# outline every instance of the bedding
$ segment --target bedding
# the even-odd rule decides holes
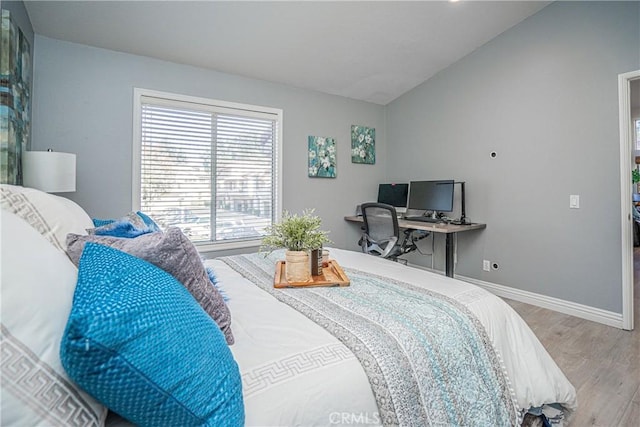
[[[135,238],[125,238],[91,234],[87,235],[79,235],[72,233],[67,234],[67,253],[72,262],[77,266],[87,242],[97,243],[114,248],[145,260],[169,273],[185,286],[202,307],[219,326],[224,334],[228,344],[234,344],[231,326],[231,316],[222,295],[215,287],[201,260],[196,248],[178,227],[170,227],[164,232],[155,232],[142,234]]]
[[[376,401],[375,382],[381,380],[368,377],[357,357],[344,343],[349,338],[338,334],[340,340],[328,331],[338,315],[329,312],[316,316],[318,308],[307,308],[306,315],[284,302],[282,295],[289,295],[297,301],[293,304],[308,306],[310,299],[335,299],[345,306],[345,301],[327,295],[351,292],[368,277],[377,281],[380,289],[370,288],[368,292],[388,292],[399,281],[412,289],[411,298],[420,298],[417,294],[426,293],[452,300],[481,324],[515,400],[520,417],[529,409],[556,403],[561,404],[567,415],[577,406],[575,390],[527,325],[508,304],[486,291],[471,284],[356,252],[331,249],[331,254],[353,280],[351,288],[275,289],[265,286],[271,278],[270,269],[280,255],[277,251],[265,259],[260,255],[243,255],[205,261],[208,267],[212,267],[229,297],[228,303],[234,319],[233,331],[237,341],[231,349],[238,363],[242,375],[247,425],[279,425],[384,424],[388,402]],[[413,341],[402,338],[391,343],[407,353],[414,351]],[[462,423],[448,422],[443,424],[488,425],[481,416]],[[398,371],[387,370],[385,380],[391,381]],[[359,313],[353,317],[350,329],[356,329]],[[319,317],[320,325],[313,322],[312,317]],[[412,424],[412,419],[406,419],[401,424]],[[428,419],[427,423],[436,424],[436,419]],[[462,382],[460,394],[467,390]],[[469,352],[469,356],[477,357],[476,352]],[[303,292],[311,295],[302,298]],[[392,403],[402,409],[402,404]],[[384,277],[392,279],[387,283]]]
[[[0,272],[1,294],[1,310],[0,344],[2,359],[0,374],[0,426],[101,426],[107,416],[107,408],[83,391],[69,378],[62,365],[59,356],[59,345],[69,313],[77,276],[76,268],[63,252],[59,250],[44,236],[17,215],[3,209],[0,227],[2,262]]]
[[[122,218],[118,219],[92,219],[95,228],[87,230],[89,234],[127,238],[134,238],[144,234],[161,231],[160,227],[148,216],[140,211],[130,212]]]
[[[78,278],[71,311],[61,344],[60,356],[66,371],[74,381],[110,408],[140,426],[242,426],[244,417],[240,377],[237,366],[222,333],[214,321],[204,312],[186,288],[167,272],[141,259],[109,247],[88,242],[80,260]]]
[[[35,189],[12,185],[2,184],[0,188],[0,207],[4,211],[16,214],[43,235],[54,247],[63,252],[66,248],[65,241],[68,233],[85,234],[88,228],[93,228],[93,222],[87,213],[78,205],[69,199],[40,191]]]
[[[246,426],[337,425],[427,424],[486,425],[494,420],[501,425],[516,425],[527,410],[538,414],[551,404],[560,404],[566,418],[576,406],[576,392],[525,322],[501,299],[471,284],[357,252],[331,248],[331,253],[353,281],[351,287],[314,289],[272,289],[273,268],[283,253],[241,255],[205,260],[206,272],[214,275],[227,300],[235,344],[228,347],[240,371]],[[55,375],[72,395],[86,402],[82,404],[97,425],[102,425],[106,408],[68,380],[56,352],[73,294],[77,271],[66,255],[64,242],[68,234],[82,235],[94,225],[89,216],[72,201],[34,190],[2,185],[2,291],[3,355],[11,337],[20,340],[34,357],[44,361],[44,371]],[[20,417],[31,425],[51,425],[45,409],[28,409],[37,399],[21,406],[5,392],[2,401],[3,425],[21,425]],[[27,286],[41,286],[30,303],[9,303],[11,294],[6,293],[9,285],[26,296]],[[16,213],[15,219],[38,231],[27,239],[24,227],[12,226],[10,212]],[[106,421],[109,426],[132,425],[112,412]],[[47,255],[47,269],[30,268],[28,275],[21,272]],[[5,416],[10,405],[16,412],[13,424]],[[430,368],[446,366],[446,378]],[[72,425],[76,420],[56,420],[55,425]],[[365,327],[364,316],[374,319],[373,327]],[[33,318],[57,329],[40,328]],[[91,241],[98,238],[71,237],[78,240]],[[13,251],[19,241],[22,252]],[[561,415],[553,421],[563,423]],[[43,309],[48,304],[56,310]],[[411,332],[400,328],[409,325]]]

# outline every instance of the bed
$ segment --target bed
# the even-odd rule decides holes
[[[244,255],[206,261],[215,271],[224,290],[228,295],[236,342],[231,348],[241,370],[247,425],[327,425],[331,424],[446,425],[495,425],[489,418],[483,419],[486,406],[430,419],[430,414],[415,410],[416,401],[406,402],[403,409],[411,414],[389,414],[393,409],[382,410],[371,389],[380,378],[369,378],[361,365],[372,355],[356,356],[347,336],[333,323],[329,326],[328,317],[341,315],[330,311],[318,315],[318,307],[308,308],[309,298],[300,299],[302,293],[310,293],[310,298],[331,299],[331,295],[348,293],[367,282],[378,282],[367,291],[393,293],[396,287],[411,289],[410,298],[436,296],[456,305],[481,324],[479,329],[486,332],[498,364],[504,371],[506,402],[519,418],[530,408],[539,408],[549,404],[560,404],[568,415],[576,406],[575,390],[526,324],[508,304],[485,290],[471,284],[361,253],[331,248],[329,253],[345,270],[352,282],[350,288],[272,289],[273,265],[284,255],[278,251],[266,257],[259,255]],[[404,337],[395,341],[401,352],[411,352],[415,337]],[[337,304],[349,313],[349,299],[337,299]],[[380,376],[397,374],[398,367],[390,366]],[[358,310],[352,317],[347,316],[347,327],[357,329],[349,321],[362,315]],[[446,310],[435,309],[426,314],[424,318],[443,314]],[[429,325],[425,324],[416,335],[428,334]],[[382,343],[373,337],[363,345],[374,345]],[[432,409],[442,415],[439,404],[431,402]],[[391,397],[410,398],[400,392]],[[449,368],[465,368],[465,362]],[[384,393],[377,393],[378,399],[386,397]],[[402,404],[388,404],[401,409]],[[463,393],[466,388],[464,382],[460,386]],[[386,325],[392,330],[399,325]],[[477,396],[466,397],[473,401]],[[440,366],[447,365],[441,359]]]
[[[378,425],[520,425],[526,412],[543,413],[558,426],[567,420],[577,404],[575,390],[523,320],[503,300],[472,284],[353,251],[330,248],[330,257],[339,263],[351,280],[351,286],[302,289],[273,289],[273,276],[276,263],[284,253],[250,254],[204,260],[226,300],[233,340],[216,329],[217,338],[238,373],[245,426]],[[131,425],[71,381],[60,364],[60,342],[83,275],[68,258],[64,242],[72,233],[82,234],[95,225],[84,210],[69,200],[28,189],[2,185],[2,376],[2,425]],[[202,333],[198,342],[182,353],[185,359],[212,339]],[[57,399],[42,399],[49,383]],[[156,348],[148,348],[143,360],[155,356]],[[27,373],[33,378],[47,377],[49,381],[25,381]],[[30,359],[31,373],[26,372],[24,358]],[[202,314],[215,329],[218,325]]]

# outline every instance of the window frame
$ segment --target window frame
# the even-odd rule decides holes
[[[161,99],[167,102],[198,104],[211,107],[230,110],[236,114],[240,113],[249,115],[253,112],[270,114],[276,116],[276,129],[274,141],[274,154],[275,164],[272,169],[276,175],[272,201],[274,206],[273,223],[280,221],[282,209],[282,187],[283,183],[282,168],[282,145],[283,123],[283,109],[239,103],[207,98],[141,88],[133,88],[133,121],[132,166],[132,198],[131,203],[133,212],[141,209],[141,171],[142,101],[143,97],[149,97]],[[254,248],[260,246],[261,238],[256,239],[218,242],[211,241],[194,243],[200,252],[212,252],[237,249]]]

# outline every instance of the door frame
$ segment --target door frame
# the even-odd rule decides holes
[[[631,81],[640,79],[640,70],[629,72],[618,75],[619,105],[620,148],[621,211],[622,273],[622,328],[631,331],[634,327],[633,323],[634,313],[634,300],[633,291],[634,285],[633,240],[632,189],[631,175],[632,169],[632,152],[633,148],[631,118],[631,105],[630,90]]]

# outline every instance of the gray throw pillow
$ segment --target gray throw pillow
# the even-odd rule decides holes
[[[93,242],[114,248],[149,262],[170,274],[186,287],[200,305],[217,323],[224,335],[228,344],[233,344],[234,340],[231,329],[231,316],[228,308],[222,296],[211,282],[195,246],[177,227],[170,227],[164,233],[160,232],[144,234],[135,238],[122,238],[107,236],[67,234],[67,253],[77,267],[86,242]]]

